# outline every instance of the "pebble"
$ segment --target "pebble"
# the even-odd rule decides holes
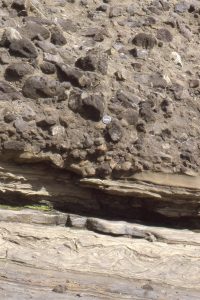
[[[104,100],[103,96],[99,94],[95,94],[95,95],[90,96],[82,99],[81,104],[80,111],[81,115],[88,119],[92,120],[96,122],[100,121],[101,120],[105,109]]]
[[[31,4],[30,0],[13,0],[12,4],[12,8],[16,9],[19,12],[25,11],[26,12],[25,16],[26,15],[30,8],[30,4]]]
[[[122,128],[119,122],[115,120],[116,121],[113,121],[109,124],[107,128],[108,130],[108,134],[112,142],[116,143],[120,141],[122,137],[123,133],[122,135]]]
[[[59,99],[61,100],[66,98],[65,90],[64,88],[58,81],[54,80],[50,80],[49,78],[40,76],[30,76],[25,82],[22,90],[24,95],[24,96],[28,97],[32,99],[45,98],[50,98],[55,96]]]
[[[157,31],[157,36],[158,40],[160,40],[164,42],[172,42],[173,38],[173,36],[169,30],[165,28],[162,28]]]
[[[185,1],[182,1],[178,2],[175,6],[174,11],[177,13],[182,13],[186,12],[189,8],[189,4]]]
[[[198,79],[191,79],[189,82],[190,89],[191,88],[195,88],[199,87],[200,84]]]
[[[41,25],[35,22],[32,21],[28,21],[25,26],[20,29],[21,34],[24,37],[28,38],[32,40],[45,40],[50,38],[50,31],[48,29]]]
[[[8,52],[3,50],[4,51],[0,51],[0,64],[4,64],[3,65],[9,64],[11,59],[9,53]]]
[[[67,42],[67,41],[64,35],[61,30],[56,27],[55,27],[51,29],[51,43],[55,44],[53,45],[61,46],[65,45]]]
[[[140,33],[136,35],[132,41],[136,46],[140,46],[146,49],[152,49],[156,44],[157,43],[155,37],[150,34],[142,33]]]
[[[147,57],[149,53],[149,51],[144,49],[135,48],[131,50],[130,49],[130,54],[134,56],[133,57],[141,59],[143,59],[147,58]]]
[[[55,65],[49,62],[44,62],[44,63],[40,65],[40,67],[43,73],[46,74],[53,74],[56,72],[56,68]]]
[[[85,57],[83,57],[79,58],[76,62],[76,66],[80,68],[85,71],[98,71],[104,75],[108,74],[107,73],[108,65],[108,58],[106,54],[104,53],[103,53],[97,49],[92,49],[94,50],[89,51]]]
[[[30,40],[26,38],[21,38],[23,39],[16,39],[12,40],[12,41],[9,46],[10,52],[15,55],[20,56],[27,58],[35,58],[38,56],[38,52],[35,46]]]
[[[23,77],[34,72],[34,69],[30,64],[26,63],[15,63],[8,66],[5,71],[5,76],[7,80],[11,81],[15,81],[19,80]]]
[[[110,10],[109,17],[111,18],[118,17],[122,15],[123,15],[123,12],[124,14],[126,8],[123,6],[114,6],[110,8]]]
[[[171,54],[171,58],[172,60],[175,64],[180,66],[183,67],[182,59],[181,58],[180,54],[176,53],[178,52],[173,51]]]
[[[2,41],[0,42],[4,44],[4,45],[8,43],[10,43],[14,41],[17,41],[22,39],[22,37],[18,30],[14,29],[16,28],[9,27],[7,28],[6,28],[3,34]]]

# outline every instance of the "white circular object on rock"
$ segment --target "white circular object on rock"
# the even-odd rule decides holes
[[[103,120],[102,118],[103,123],[107,125],[111,123],[112,119],[111,116],[107,115],[103,116]]]

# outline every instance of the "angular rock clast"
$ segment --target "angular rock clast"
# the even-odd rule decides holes
[[[42,98],[46,98],[57,97],[60,101],[60,99],[64,99],[66,97],[65,92],[65,88],[59,82],[54,80],[50,80],[49,78],[40,76],[30,76],[25,82],[23,88],[23,92],[24,96],[34,99]]]

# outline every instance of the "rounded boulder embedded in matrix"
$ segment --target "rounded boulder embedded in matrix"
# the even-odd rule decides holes
[[[154,36],[150,34],[144,33],[140,33],[138,34],[134,37],[134,38],[132,42],[137,46],[140,46],[146,49],[152,49],[156,44],[156,40]]]

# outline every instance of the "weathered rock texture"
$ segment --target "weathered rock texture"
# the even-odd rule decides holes
[[[1,181],[0,188],[1,203],[16,206],[46,204],[55,209],[75,213],[83,213],[93,215],[126,220],[138,220],[149,221],[155,224],[166,223],[178,226],[190,226],[194,228],[199,228],[199,199],[200,201],[199,177],[193,177],[185,175],[167,175],[155,173],[148,173],[136,174],[131,178],[118,180],[90,178],[84,179],[78,177],[72,173],[50,167],[41,163],[33,164],[16,164],[8,162],[1,162],[0,177]]]
[[[0,254],[0,291],[1,299],[39,299],[43,298],[54,299],[103,299],[199,299],[200,261],[199,253],[200,241],[199,234],[186,230],[175,230],[156,227],[150,227],[122,222],[105,221],[92,218],[87,220],[93,228],[89,229],[103,233],[109,233],[117,237],[106,236],[83,230],[78,230],[85,221],[81,216],[70,216],[72,221],[71,225],[77,229],[56,226],[40,225],[37,218],[37,225],[32,225],[29,217],[25,223],[24,216],[33,216],[36,214],[29,211],[17,212],[4,212],[0,210],[0,238],[1,247]],[[51,215],[39,212],[40,218],[43,214],[43,220],[47,220]],[[125,228],[129,228],[125,235],[130,237],[119,237]],[[17,223],[11,223],[11,214]],[[52,225],[56,225],[56,221],[52,219]],[[144,239],[145,235],[149,238]]]
[[[181,182],[184,187],[175,186],[175,178],[166,177],[162,185],[156,184],[157,177],[151,177],[153,183],[146,183],[133,178],[127,182],[122,180],[81,179],[68,172],[68,173],[39,164],[35,165],[20,165],[6,162],[2,162],[0,175],[1,179],[1,204],[10,205],[10,209],[0,209],[0,233],[1,238],[0,265],[1,287],[0,294],[2,299],[40,299],[44,297],[52,300],[56,293],[57,299],[75,299],[79,297],[86,299],[128,299],[155,299],[163,297],[173,299],[198,299],[200,294],[198,286],[200,271],[200,259],[198,255],[200,247],[200,234],[196,231],[148,226],[137,223],[143,221],[159,224],[172,224],[180,227],[187,226],[199,228],[198,213],[199,192],[184,176]],[[38,207],[49,206],[50,212],[35,211],[28,209],[21,209],[25,206]],[[125,219],[130,221],[111,221],[110,219]],[[64,212],[54,211],[57,207]],[[173,184],[168,185],[173,178]],[[80,213],[75,215],[69,212]]]
[[[47,207],[52,210],[50,214],[28,211],[2,211],[0,215],[0,229],[2,242],[0,298],[11,299],[43,298],[54,299],[55,291],[58,297],[72,299],[82,296],[86,299],[154,299],[162,298],[199,299],[199,290],[197,286],[199,279],[199,233],[185,232],[179,228],[199,229],[200,204],[200,120],[199,116],[200,84],[199,49],[200,1],[100,0],[0,0],[0,204],[14,207]],[[141,222],[159,226],[172,226],[180,229],[159,229],[155,227],[142,227]],[[54,225],[71,226],[77,229],[61,228]],[[90,232],[92,230],[105,234],[105,236]],[[71,277],[76,277],[76,282],[71,282]]]
[[[1,116],[0,149],[4,156],[11,153],[16,157],[27,157],[28,153],[43,161],[47,159],[55,165],[74,172],[83,177],[118,178],[149,170],[157,172],[198,175],[200,166],[199,153],[199,83],[200,78],[199,61],[199,15],[200,7],[198,1],[129,1],[72,1],[40,1],[36,0],[26,1],[1,1],[0,30],[0,106]]]

